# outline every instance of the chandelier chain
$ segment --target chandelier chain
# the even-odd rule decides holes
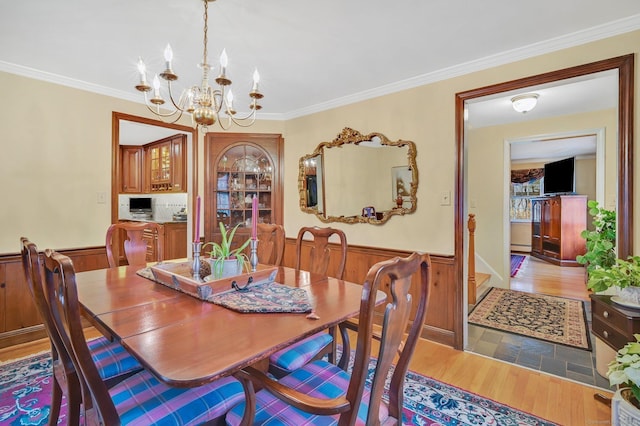
[[[203,64],[208,64],[208,46],[207,48],[208,42],[208,0],[204,0],[205,5],[204,12],[204,34],[203,41],[204,39],[203,60]]]

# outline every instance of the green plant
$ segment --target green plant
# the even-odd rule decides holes
[[[231,248],[236,231],[240,224],[236,225],[229,233],[226,229],[224,223],[220,220],[219,225],[221,233],[221,242],[208,242],[203,245],[203,251],[207,246],[211,246],[211,250],[207,252],[213,260],[212,263],[213,270],[211,272],[214,277],[221,277],[223,269],[224,261],[235,258],[240,263],[243,265],[248,261],[247,257],[243,252],[250,243],[250,239],[248,239],[237,248],[232,250]]]
[[[613,286],[621,288],[632,287],[640,287],[640,256],[630,256],[627,260],[619,259],[615,259],[615,263],[609,268],[599,267],[592,269],[587,282],[587,288],[599,293]]]
[[[640,401],[640,334],[633,334],[637,342],[628,342],[623,348],[618,351],[614,360],[609,363],[607,374],[611,386],[623,384],[630,387],[636,400]]]
[[[586,269],[589,276],[597,268],[608,268],[614,265],[616,260],[615,246],[616,240],[616,212],[599,207],[597,201],[591,200],[587,204],[589,209],[589,213],[593,218],[594,230],[585,230],[581,232],[581,237],[586,240],[586,254],[575,257],[578,263],[586,265]]]

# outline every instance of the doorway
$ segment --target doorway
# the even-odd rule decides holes
[[[456,127],[457,149],[455,205],[455,234],[460,236],[455,242],[456,273],[458,288],[456,295],[455,348],[462,350],[467,340],[467,327],[466,316],[468,311],[467,300],[467,236],[465,226],[471,203],[469,199],[469,185],[472,180],[469,176],[468,131],[466,116],[470,119],[472,115],[468,110],[470,104],[486,97],[494,97],[544,85],[557,85],[577,77],[586,78],[598,73],[613,70],[617,73],[618,99],[616,114],[616,153],[613,169],[615,169],[617,226],[619,231],[617,244],[618,256],[625,257],[632,253],[632,210],[633,203],[631,186],[633,181],[632,155],[633,133],[632,129],[633,107],[633,75],[634,54],[614,58],[485,87],[456,94]],[[503,158],[503,154],[487,151],[487,155],[493,155],[497,158]],[[497,205],[502,209],[505,201],[498,196]],[[497,241],[503,241],[503,234]],[[502,259],[506,257],[499,254]],[[482,202],[488,201],[483,198]]]
[[[187,253],[192,249],[188,241],[193,241],[194,226],[195,222],[191,214],[195,210],[196,196],[198,192],[198,163],[197,159],[198,145],[198,132],[194,128],[173,123],[168,123],[143,117],[131,115],[113,111],[112,116],[112,179],[111,202],[111,222],[115,224],[119,220],[120,195],[122,184],[122,166],[120,145],[140,145],[179,133],[186,135],[186,142],[187,168],[186,172],[187,180]]]

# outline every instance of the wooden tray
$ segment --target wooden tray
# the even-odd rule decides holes
[[[249,283],[274,282],[277,272],[277,267],[265,265],[258,265],[256,271],[214,280],[195,278],[192,273],[192,262],[188,262],[172,263],[162,263],[149,267],[152,273],[155,281],[162,284],[203,300],[208,300],[212,295],[234,290],[234,284],[242,288]]]

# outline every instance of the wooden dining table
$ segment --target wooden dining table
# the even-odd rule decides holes
[[[179,387],[195,387],[232,374],[245,367],[267,360],[271,354],[317,332],[330,328],[359,313],[362,288],[359,284],[285,267],[278,267],[275,282],[306,289],[317,319],[310,319],[306,313],[241,313],[196,298],[136,274],[140,267],[122,266],[113,268],[76,273],[76,278],[80,301],[85,317],[101,332],[119,342],[149,370],[168,385]],[[379,291],[378,298],[380,303],[384,302],[385,294]]]

